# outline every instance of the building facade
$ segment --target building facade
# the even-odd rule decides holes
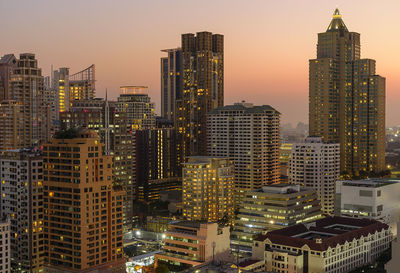
[[[400,180],[388,179],[368,179],[364,180],[344,181],[336,181],[336,192],[335,215],[348,217],[373,219],[388,224],[394,236],[397,236],[398,228],[397,228],[400,217],[399,198],[398,193],[400,189]]]
[[[104,154],[104,144],[100,143],[100,137],[93,130],[83,130],[77,131],[70,130],[58,132],[50,143],[44,145],[43,150],[44,176],[44,233],[46,254],[45,259],[45,272],[53,273],[66,272],[125,272],[125,260],[123,256],[123,200],[125,193],[121,187],[113,186],[112,156]]]
[[[161,253],[155,255],[155,268],[160,264],[166,264],[171,272],[178,272],[184,269],[199,265],[205,262],[210,262],[214,259],[218,259],[229,254],[229,227],[219,227],[217,223],[198,222],[188,221],[183,221],[181,222],[173,222],[169,224],[169,228],[165,235],[163,250]]]
[[[375,61],[368,59],[360,59],[360,33],[349,32],[343,21],[338,9],[336,9],[331,22],[326,32],[318,34],[317,58],[309,61],[309,135],[322,137],[323,141],[331,143],[340,143],[341,155],[341,172],[351,175],[357,175],[361,172],[373,172],[378,173],[385,170],[385,78],[375,74]]]
[[[248,191],[240,206],[238,214],[234,224],[231,239],[231,244],[240,251],[251,252],[254,238],[261,234],[293,225],[299,223],[313,221],[322,217],[321,208],[315,190],[294,185],[284,184],[274,184],[276,185],[266,186],[261,189]]]
[[[232,221],[234,213],[234,170],[232,161],[227,158],[212,157],[196,156],[188,157],[188,161],[183,165],[182,176],[182,189],[183,211],[183,218],[190,221],[200,220],[214,222],[220,221],[225,218],[228,222]]]
[[[113,184],[122,186],[126,194],[124,202],[124,225],[126,229],[130,229],[133,224],[133,201],[136,195],[136,149],[134,145],[134,133],[130,130],[125,113],[119,112],[115,102],[97,98],[90,100],[77,100],[73,101],[69,110],[60,113],[60,124],[62,130],[77,128],[86,128],[96,131],[99,135],[102,143],[105,143],[105,153],[113,156],[113,162],[114,166],[113,171],[114,177]]]
[[[118,111],[126,114],[126,117],[130,126],[131,130],[138,130],[153,129],[156,127],[156,123],[155,106],[148,95],[148,91],[146,86],[120,86],[121,93],[117,100],[116,104]]]
[[[20,149],[18,150],[11,150],[2,152],[0,159],[0,172],[1,176],[0,199],[0,214],[7,215],[10,219],[10,230],[11,267],[13,272],[34,273],[43,272],[44,256],[44,252],[43,195],[43,161],[39,150],[29,149]]]
[[[280,138],[279,134],[280,118],[280,113],[273,108],[267,105],[261,106],[256,106],[243,102],[214,109],[208,113],[207,122],[207,147],[209,156],[215,156],[228,157],[234,161],[235,169],[235,192],[236,206],[240,205],[240,200],[244,197],[247,191],[260,188],[269,184],[279,183],[280,179],[280,164],[279,160],[280,152]]]
[[[176,100],[180,100],[182,97],[182,77],[183,73],[182,68],[182,52],[181,48],[176,48],[174,49],[168,49],[161,51],[167,53],[167,57],[162,57],[161,60],[161,116],[166,119],[174,123],[175,119],[176,104]]]
[[[321,207],[324,214],[333,215],[334,211],[335,193],[335,184],[340,176],[340,145],[332,143],[324,143],[321,137],[307,137],[304,143],[299,143],[293,144],[291,158],[289,162],[289,182],[293,184],[300,184],[306,187],[315,189],[321,202]]]
[[[182,56],[182,90],[181,98],[176,100],[175,126],[177,130],[178,144],[178,162],[182,164],[186,161],[186,156],[199,155],[207,155],[207,130],[206,121],[208,112],[217,107],[223,106],[224,102],[224,39],[223,35],[206,32],[198,32],[196,35],[191,33],[183,34],[181,42]]]
[[[7,216],[3,217],[0,218],[0,273],[11,273],[11,269],[10,240],[11,235],[10,232],[10,220]]]
[[[4,100],[9,100],[10,98],[11,77],[14,69],[16,67],[17,61],[16,57],[12,54],[7,54],[0,58],[0,103]]]
[[[176,146],[175,129],[172,125],[171,121],[163,119],[157,119],[156,124],[157,128],[150,130],[137,130],[135,133],[136,143],[137,199],[146,202],[150,202],[158,200],[162,191],[178,190],[182,190],[182,178],[176,160]]]
[[[0,135],[0,151],[8,150],[13,149],[24,146],[24,142],[23,133],[24,129],[23,122],[23,111],[22,113],[23,103],[11,100],[3,100],[0,104],[0,128],[2,128],[2,132]]]
[[[303,273],[309,272],[322,273],[351,272],[356,269],[366,265],[373,264],[380,255],[391,248],[392,235],[387,225],[374,220],[345,218],[346,217],[328,217],[309,224],[300,224],[270,232],[264,235],[260,235],[254,242],[253,249],[253,258],[265,260],[265,271]]]

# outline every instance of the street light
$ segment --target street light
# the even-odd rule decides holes
[[[165,239],[166,237],[166,235],[164,234],[162,234],[162,239]]]
[[[137,232],[136,230],[136,236],[140,236],[141,234],[142,233],[138,230]]]

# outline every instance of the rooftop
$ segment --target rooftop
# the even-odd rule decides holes
[[[268,105],[255,106],[251,103],[247,103],[243,101],[244,102],[238,103],[233,104],[235,105],[228,105],[220,107],[218,107],[210,111],[209,114],[219,114],[220,111],[242,111],[245,113],[256,113],[275,112],[276,114],[280,114],[279,112],[272,107]]]
[[[310,223],[294,225],[283,229],[272,231],[264,235],[261,235],[255,240],[260,241],[264,241],[268,239],[274,244],[289,246],[300,248],[305,245],[309,246],[311,250],[322,251],[326,250],[330,247],[332,248],[337,246],[337,244],[343,244],[347,241],[348,243],[354,239],[358,239],[362,236],[367,236],[383,229],[388,229],[389,226],[378,221],[369,219],[361,219],[341,217],[338,217],[327,217]]]
[[[362,187],[373,188],[385,187],[383,186],[392,185],[398,183],[400,183],[400,179],[384,178],[371,178],[373,179],[353,180],[338,181],[338,183],[342,183],[343,186]]]

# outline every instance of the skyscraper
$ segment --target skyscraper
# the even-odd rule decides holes
[[[119,186],[113,186],[112,157],[104,154],[104,144],[100,143],[100,137],[94,131],[85,129],[77,132],[73,130],[58,132],[50,143],[44,145],[43,150],[44,176],[44,191],[43,195],[44,203],[44,231],[46,243],[45,272],[53,273],[66,272],[125,272],[125,267],[123,255],[123,197],[125,193]]]
[[[97,98],[90,100],[73,100],[71,106],[68,111],[62,112],[60,114],[61,129],[64,130],[75,128],[87,128],[96,131],[99,135],[102,143],[105,143],[105,154],[113,156],[113,165],[114,185],[122,186],[126,194],[124,201],[124,227],[128,229],[132,228],[133,205],[133,201],[136,195],[136,177],[135,160],[136,148],[134,145],[134,134],[130,130],[126,116],[126,113],[118,111],[116,102]]]
[[[182,52],[181,48],[177,48],[173,49],[168,49],[161,51],[167,53],[167,57],[161,58],[161,116],[173,122],[175,121],[175,114],[176,100],[180,100],[182,95]]]
[[[117,107],[118,111],[126,114],[126,117],[131,130],[155,129],[156,125],[155,106],[148,95],[148,86],[120,86],[121,93],[117,100]]]
[[[349,32],[343,21],[338,9],[336,9],[331,22],[326,32],[318,34],[317,58],[309,61],[309,134],[322,137],[324,142],[335,143],[340,143],[341,155],[341,171],[353,175],[357,175],[361,172],[380,172],[384,170],[385,164],[385,79],[375,74],[375,60],[360,59],[360,33]]]
[[[10,99],[9,95],[10,97],[11,76],[15,67],[17,63],[17,60],[13,54],[7,54],[0,58],[0,103],[1,101]]]
[[[279,183],[280,179],[280,164],[279,160],[280,152],[280,137],[279,133],[280,119],[280,113],[269,105],[255,106],[252,104],[244,102],[217,108],[209,112],[207,119],[207,145],[209,156],[216,156],[227,157],[234,161],[235,171],[235,190],[236,206],[238,206],[240,199],[244,197],[245,193],[250,190],[258,189],[269,184]]]
[[[160,199],[160,192],[164,190],[182,190],[182,177],[176,161],[176,152],[175,129],[172,125],[173,123],[169,120],[157,118],[156,122],[157,128],[149,130],[137,130],[135,133],[136,145],[135,149],[136,153],[137,195],[137,200],[148,202],[154,201]]]
[[[178,159],[179,163],[184,163],[187,156],[196,155],[206,155],[207,143],[207,139],[206,116],[208,112],[217,107],[223,106],[224,96],[224,52],[223,35],[206,32],[198,32],[196,35],[191,33],[182,35],[182,86],[183,90],[180,99],[176,99],[175,127],[176,125],[178,140]]]
[[[9,273],[11,272],[10,245],[10,218],[6,216],[1,216],[0,214],[0,243],[1,247],[0,252],[0,273]]]
[[[12,150],[3,152],[0,157],[0,172],[1,176],[0,199],[0,213],[9,217],[11,221],[10,229],[11,265],[13,272],[36,273],[43,272],[44,253],[43,222],[43,161],[39,150],[20,149],[18,150]]]
[[[215,222],[225,218],[227,222],[232,220],[234,213],[234,184],[233,165],[232,161],[227,158],[199,156],[188,157],[188,161],[184,164],[182,174],[183,218],[192,221],[204,221]]]
[[[335,193],[335,184],[340,175],[340,145],[336,143],[324,143],[321,137],[307,137],[305,143],[299,143],[293,144],[291,156],[289,163],[289,182],[293,184],[300,184],[313,189],[317,192],[321,205],[322,212],[329,215],[333,215],[334,211]]]

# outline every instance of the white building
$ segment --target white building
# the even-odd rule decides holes
[[[400,212],[400,180],[388,179],[365,179],[367,180],[347,181],[336,181],[335,215],[339,215],[358,218],[365,218],[378,220],[389,225],[394,235],[397,235],[397,223],[399,222]]]
[[[11,271],[11,266],[10,261],[11,263],[10,252],[10,219],[6,216],[2,218],[4,219],[0,219],[0,273],[10,273]]]
[[[279,183],[280,179],[280,164],[279,160],[280,152],[280,137],[279,133],[280,119],[280,113],[269,105],[255,106],[252,104],[243,102],[217,108],[209,112],[207,118],[207,150],[209,156],[215,156],[228,157],[234,161],[235,169],[235,187],[236,207],[240,204],[239,202],[245,195],[247,191],[260,188],[269,184]]]
[[[331,215],[334,213],[335,189],[335,182],[339,179],[340,173],[340,148],[339,144],[324,143],[320,137],[307,137],[304,143],[293,144],[291,157],[289,161],[289,183],[304,185],[306,187],[315,189],[321,202],[321,208],[323,213]]]
[[[305,272],[320,273],[346,273],[366,265],[372,264],[386,251],[391,251],[391,244],[393,237],[388,225],[374,220],[364,219],[358,219],[342,217],[327,217],[311,223],[294,225],[286,228],[270,232],[264,235],[260,235],[253,243],[253,255],[252,259],[265,260],[265,270],[274,272],[289,273],[301,273]]]
[[[9,217],[11,221],[10,230],[11,235],[10,239],[11,251],[12,265],[13,272],[39,272],[42,268],[44,260],[43,254],[44,250],[43,219],[44,210],[43,203],[43,161],[38,150],[20,149],[18,150],[11,150],[3,152],[0,157],[0,174],[1,178],[0,195],[0,213]]]

